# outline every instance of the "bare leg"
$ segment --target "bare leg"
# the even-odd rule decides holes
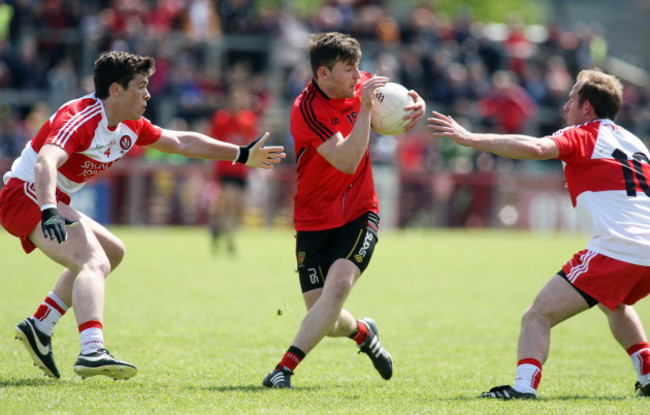
[[[356,327],[356,322],[349,312],[343,310],[343,305],[352,287],[360,275],[359,269],[351,262],[340,258],[331,265],[322,291],[305,316],[298,332],[292,344],[307,354],[327,335],[334,336],[350,335]],[[305,294],[305,300],[308,307],[314,296]]]
[[[544,364],[548,357],[550,342],[550,329],[557,324],[579,313],[588,309],[588,304],[580,294],[563,278],[556,275],[544,286],[537,296],[532,306],[526,310],[522,318],[522,322],[518,345],[518,360],[529,358],[535,359]]]
[[[102,227],[94,221],[90,221],[68,206],[60,204],[59,207],[62,214],[71,219],[80,221],[78,225],[73,227],[68,227],[68,238],[64,243],[60,244],[44,237],[39,225],[29,235],[31,241],[35,243],[47,256],[67,269],[61,276],[55,285],[55,293],[67,304],[69,300],[74,306],[78,324],[91,320],[103,321],[104,291],[105,279],[111,269],[111,263],[98,238],[95,234],[97,227]],[[116,253],[118,249],[110,250],[116,265],[121,260]],[[100,235],[109,235],[109,231],[105,230]],[[99,236],[105,240],[109,236]]]
[[[225,183],[222,190],[223,204],[223,229],[225,234],[228,251],[234,254],[235,248],[235,235],[236,230],[240,224],[245,206],[245,191],[236,184],[229,183]]]
[[[611,310],[600,303],[599,307],[606,315],[608,319],[610,329],[613,335],[622,347],[626,350],[631,346],[643,342],[647,342],[646,336],[640,319],[634,308],[624,304],[620,304],[615,310]]]
[[[110,263],[111,272],[121,263],[125,253],[125,248],[123,243],[114,235],[101,225],[85,215],[80,213],[80,217],[91,229],[100,244]],[[68,306],[72,306],[72,289],[76,274],[66,268],[60,276],[55,285],[52,291]]]
[[[76,373],[83,378],[98,375],[103,375],[116,379],[127,379],[137,375],[137,368],[129,363],[117,360],[103,347],[104,343],[102,329],[105,289],[105,280],[110,271],[120,263],[124,254],[124,246],[118,239],[102,226],[66,205],[59,204],[60,211],[66,217],[79,222],[76,226],[67,228],[68,239],[60,244],[44,237],[39,224],[29,235],[30,240],[49,258],[66,268],[55,285],[54,291],[58,291],[57,296],[67,303],[73,304],[78,326],[88,322],[80,334],[81,352],[73,368]],[[17,336],[28,348],[36,365],[41,367],[46,373],[59,377],[50,349],[48,354],[43,356],[38,345],[39,355],[20,333],[25,331],[17,326]]]
[[[353,333],[357,328],[356,320],[348,310],[342,309],[339,316],[330,330],[326,335],[329,337],[346,337]],[[323,289],[316,289],[307,292],[303,295],[307,309],[311,309],[315,302],[320,298]]]

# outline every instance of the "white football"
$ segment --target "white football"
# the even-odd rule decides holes
[[[403,86],[397,83],[389,82],[384,86],[375,89],[373,95],[373,105],[371,113],[371,128],[379,134],[392,136],[404,132],[405,127],[409,120],[402,119],[407,113],[404,109],[405,106],[414,103],[414,99],[408,94],[408,90]]]

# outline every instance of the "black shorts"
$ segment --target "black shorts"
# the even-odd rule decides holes
[[[589,308],[593,307],[599,303],[599,301],[595,299],[580,289],[575,286],[568,278],[565,272],[562,269],[556,273],[563,278],[584,298],[587,303]]]
[[[354,263],[362,274],[368,265],[378,239],[378,232],[380,220],[377,214],[368,212],[357,219],[341,227],[319,231],[298,231],[296,237],[296,255],[301,288],[303,293],[318,288],[322,288],[330,266],[338,259],[347,259]]]
[[[227,176],[221,176],[220,175],[219,180],[222,185],[225,185],[232,184],[241,189],[244,189],[246,186],[246,178]]]

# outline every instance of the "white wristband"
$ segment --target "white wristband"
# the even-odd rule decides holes
[[[236,156],[232,162],[232,165],[235,165],[236,164],[241,152],[240,148],[241,147],[237,146],[237,152]]]
[[[52,208],[56,208],[57,206],[53,203],[46,203],[40,207],[41,211]]]

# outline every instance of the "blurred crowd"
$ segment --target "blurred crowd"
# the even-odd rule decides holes
[[[156,57],[157,72],[151,80],[150,91],[154,95],[146,116],[163,127],[188,123],[192,128],[210,132],[210,120],[215,112],[225,106],[225,97],[231,87],[245,87],[251,95],[251,108],[263,121],[271,116],[288,117],[288,105],[312,77],[305,53],[311,32],[338,31],[350,33],[361,41],[364,52],[361,69],[388,76],[421,94],[430,108],[447,112],[479,129],[545,135],[563,126],[561,109],[578,70],[595,66],[607,69],[608,48],[601,27],[581,24],[561,28],[551,23],[528,27],[514,14],[503,24],[480,22],[464,7],[452,18],[438,11],[430,2],[423,2],[400,16],[379,0],[326,0],[307,15],[287,5],[293,2],[233,0],[0,0],[0,90],[20,92],[13,101],[0,102],[0,159],[13,159],[58,105],[92,90],[92,63],[99,52],[116,48]],[[403,168],[478,168],[482,162],[480,157],[453,146],[432,142],[423,130],[414,132],[414,140],[401,140],[397,161],[405,164]],[[647,86],[621,75],[626,87],[625,105],[618,122],[647,140],[650,109]],[[386,157],[390,150],[376,156]]]

